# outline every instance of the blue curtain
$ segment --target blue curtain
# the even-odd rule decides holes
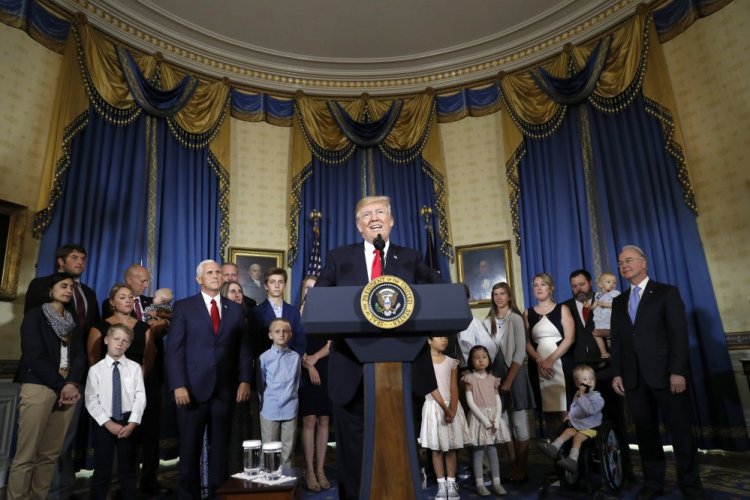
[[[662,127],[668,126],[658,106],[638,93],[631,105],[614,114],[598,111],[588,102],[568,109],[558,129],[542,140],[524,138],[525,155],[519,162],[521,253],[526,305],[535,303],[529,284],[533,275],[544,270],[556,279],[555,299],[561,301],[569,297],[568,275],[571,270],[583,267],[591,270],[616,272],[617,250],[626,244],[639,245],[649,258],[649,273],[654,279],[676,285],[680,289],[688,315],[692,378],[691,390],[698,443],[701,448],[747,449],[747,438],[743,416],[716,301],[692,206],[692,192],[680,182],[685,175],[669,152]],[[620,290],[630,286],[620,280]]]
[[[633,105],[615,116],[591,111],[594,159],[602,174],[597,178],[603,219],[611,223],[613,249],[635,242],[645,250],[649,259],[649,273],[654,279],[676,285],[680,290],[688,315],[689,342],[691,349],[692,391],[695,428],[701,447],[731,449],[746,448],[745,424],[741,404],[738,397],[725,337],[702,244],[694,215],[684,201],[684,192],[676,174],[674,161],[666,150],[659,121],[646,111],[651,104],[641,96]],[[726,432],[738,428],[738,433]]]
[[[159,287],[173,288],[176,297],[183,297],[197,293],[195,269],[200,260],[211,259],[221,263],[220,240],[219,177],[217,173],[219,167],[206,148],[194,150],[185,148],[166,129],[166,124],[162,120],[159,124],[159,147],[158,206],[156,212],[158,232],[158,242],[155,259],[152,266],[155,280]]]
[[[588,202],[584,186],[579,132],[579,116],[575,113],[567,113],[560,127],[546,140],[525,139],[526,156],[519,165],[520,198],[519,203],[519,218],[521,222],[521,261],[525,304],[530,305],[535,303],[530,279],[539,272],[546,272],[552,275],[556,284],[554,294],[557,301],[562,301],[569,296],[568,277],[569,272],[582,266],[593,268],[593,257],[588,238],[590,231],[588,215]]]
[[[50,224],[42,238],[37,275],[42,276],[55,271],[55,253],[58,246],[67,243],[81,243],[88,252],[88,261],[83,281],[93,288],[100,299],[106,297],[112,284],[121,281],[124,268],[131,263],[146,262],[146,208],[147,179],[144,142],[146,116],[141,114],[132,124],[122,127],[113,125],[96,113],[92,107],[88,112],[88,125],[72,140],[70,166],[65,177],[61,196],[55,207]]]
[[[136,101],[162,116],[158,118],[140,111],[131,124],[114,125],[117,111],[102,103],[96,112],[93,105],[88,112],[88,121],[72,142],[68,170],[59,172],[65,182],[61,195],[53,209],[50,226],[43,235],[38,276],[53,271],[55,249],[63,243],[82,243],[89,255],[84,281],[94,288],[100,298],[106,297],[111,286],[121,281],[124,269],[131,264],[140,263],[152,272],[151,289],[170,287],[178,299],[196,293],[195,266],[203,259],[220,260],[222,214],[220,209],[221,179],[224,175],[224,189],[228,189],[228,179],[222,167],[209,153],[208,144],[195,146],[201,141],[166,120],[188,102],[195,89],[195,78],[187,77],[173,89],[166,91],[145,80],[129,54],[120,48],[120,62],[131,92],[138,95]]]

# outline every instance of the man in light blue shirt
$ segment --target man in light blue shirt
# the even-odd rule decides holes
[[[301,369],[301,358],[297,353],[289,348],[289,342],[293,334],[290,322],[282,317],[270,322],[268,335],[274,344],[260,356],[260,370],[262,381],[261,432],[263,442],[276,441],[282,441],[282,467],[291,467],[290,458],[293,452],[298,406],[298,391]]]

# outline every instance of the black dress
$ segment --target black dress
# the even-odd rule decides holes
[[[332,412],[331,402],[329,398],[327,385],[328,381],[328,358],[323,358],[314,365],[320,375],[321,381],[321,385],[315,385],[311,382],[308,370],[302,369],[299,392],[299,398],[300,402],[299,411],[299,416],[317,415],[315,416],[323,415],[330,416]],[[324,347],[327,341],[326,339],[315,336],[308,336],[307,341],[306,354],[310,355],[314,354]]]

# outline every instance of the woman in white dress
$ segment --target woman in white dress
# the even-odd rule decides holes
[[[555,303],[552,295],[554,288],[552,277],[544,272],[535,276],[532,282],[533,292],[537,302],[535,306],[526,310],[524,314],[524,319],[528,333],[526,349],[529,359],[529,376],[537,398],[537,407],[541,406],[545,419],[546,432],[551,435],[557,433],[562,424],[568,408],[568,388],[573,386],[572,378],[573,362],[571,348],[575,340],[575,329],[573,317],[566,305]]]

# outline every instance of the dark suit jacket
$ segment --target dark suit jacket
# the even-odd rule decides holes
[[[102,319],[105,319],[113,315],[114,312],[109,302],[109,299],[105,299],[102,303]],[[141,306],[144,310],[153,303],[153,297],[142,295],[138,298],[140,298]],[[131,313],[131,317],[137,317],[134,309]]]
[[[271,323],[276,317],[275,313],[268,299],[251,310],[250,331],[251,338],[250,343],[253,355],[256,358],[271,347],[272,342],[268,334],[268,329]],[[289,347],[301,356],[305,355],[306,343],[306,336],[304,330],[301,325],[299,312],[297,308],[288,303],[284,302],[282,308],[282,317],[290,322],[293,334]]]
[[[245,325],[242,306],[227,299],[221,299],[221,321],[218,335],[214,334],[211,319],[201,293],[175,302],[174,311],[165,345],[165,361],[170,391],[180,387],[186,387],[194,401],[203,402],[210,400],[217,390],[228,390],[235,391],[239,382],[251,382],[252,376],[250,351],[243,335]]]
[[[580,314],[579,315],[575,297],[563,302],[569,309],[574,319],[576,337],[573,351],[574,361],[576,365],[586,363],[590,365],[595,371],[598,379],[603,379],[611,377],[611,368],[609,362],[603,367],[599,366],[601,363],[600,358],[601,354],[593,335],[595,324],[592,310],[587,322],[584,324]]]
[[[631,289],[627,290],[613,300],[611,328],[613,376],[621,376],[626,389],[631,389],[642,383],[653,389],[669,389],[671,373],[689,377],[689,357],[688,334],[684,305],[677,287],[649,280],[645,289],[642,293],[634,325],[627,312]]]
[[[51,285],[51,275],[33,279],[30,283],[27,290],[24,307],[24,312],[28,312],[32,308],[40,306],[45,303],[50,301],[49,292]],[[86,318],[86,324],[81,326],[84,338],[89,328],[99,323],[101,319],[98,303],[98,299],[94,290],[82,283],[80,285],[87,303]],[[65,306],[73,315],[74,319],[77,319],[74,300]]]
[[[337,248],[328,252],[325,266],[314,286],[365,286],[368,282],[368,273],[364,251],[364,242]],[[362,367],[344,340],[333,341],[329,359],[329,394],[334,403],[345,404],[353,399],[361,383],[362,377]],[[441,276],[426,265],[417,251],[391,243],[386,258],[384,274],[397,276],[409,284],[443,283]],[[423,396],[437,387],[434,370],[428,348],[424,350],[413,364],[412,376],[413,380],[413,392],[419,396]]]
[[[48,322],[40,306],[31,309],[25,313],[21,327],[21,358],[14,381],[18,383],[28,383],[44,385],[59,393],[66,383],[72,382],[80,386],[83,382],[83,377],[86,361],[81,341],[81,330],[78,326],[73,330],[69,350],[69,371],[68,376],[64,378],[59,372],[61,353],[61,342]]]
[[[252,309],[256,307],[258,303],[253,299],[247,296],[248,295],[243,295],[243,307],[246,317],[250,318],[249,317],[252,310]]]

